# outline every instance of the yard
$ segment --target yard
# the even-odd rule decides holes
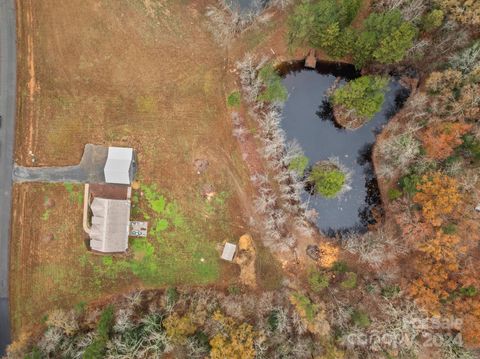
[[[148,220],[151,231],[147,240],[131,240],[129,255],[124,257],[97,256],[86,251],[81,223],[83,187],[77,185],[15,184],[11,250],[11,308],[14,336],[40,322],[49,309],[58,306],[69,307],[133,288],[158,287],[179,284],[195,285],[214,284],[224,286],[233,281],[237,268],[219,261],[218,245],[225,240],[234,240],[247,230],[242,220],[247,204],[248,176],[231,131],[223,86],[226,69],[224,54],[214,43],[204,26],[202,2],[129,0],[73,0],[68,2],[27,0],[18,3],[18,98],[16,162],[25,165],[64,165],[78,163],[85,143],[135,147],[138,154],[140,190],[134,191],[132,218]],[[193,164],[196,159],[207,159],[209,164],[205,173],[197,174]],[[212,186],[216,194],[210,202],[201,196],[205,185]]]

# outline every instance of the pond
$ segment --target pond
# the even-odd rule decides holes
[[[309,208],[314,208],[318,213],[317,225],[327,235],[331,236],[353,230],[361,232],[366,230],[368,225],[375,222],[376,213],[381,213],[380,197],[371,159],[371,152],[376,136],[390,119],[400,108],[408,97],[409,91],[400,85],[397,79],[391,77],[382,108],[367,124],[356,130],[347,130],[339,127],[334,121],[331,107],[327,99],[326,92],[339,77],[341,83],[360,76],[352,65],[318,62],[316,70],[303,68],[303,62],[282,66],[280,70],[289,95],[283,110],[282,126],[286,134],[287,140],[297,140],[308,158],[310,167],[319,161],[334,157],[352,172],[350,190],[337,198],[327,199],[318,195],[312,195],[306,189],[303,196]]]
[[[246,12],[254,10],[258,8],[262,8],[267,4],[269,0],[228,0],[226,4],[229,4],[232,9],[239,9],[241,13],[242,12]]]

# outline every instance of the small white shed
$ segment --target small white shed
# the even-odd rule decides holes
[[[223,250],[221,257],[221,259],[229,261],[232,261],[235,255],[237,247],[236,245],[231,243],[227,242],[224,247]]]
[[[130,185],[133,178],[134,166],[134,153],[132,148],[113,147],[109,147],[107,159],[104,167],[105,183],[119,184]]]

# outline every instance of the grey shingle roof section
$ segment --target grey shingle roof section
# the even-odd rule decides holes
[[[90,229],[90,241],[91,249],[97,251],[106,253],[125,252],[128,247],[129,224],[130,214],[130,206],[131,204],[129,200],[116,200],[100,198],[94,198],[91,207],[93,214],[92,221],[92,225]]]

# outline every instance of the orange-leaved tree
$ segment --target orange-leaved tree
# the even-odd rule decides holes
[[[424,220],[437,227],[442,225],[446,217],[454,215],[457,209],[461,199],[457,182],[455,179],[437,172],[423,176],[421,182],[417,187],[418,192],[414,196],[413,201],[421,206]]]
[[[245,359],[254,358],[255,356],[254,342],[255,332],[252,326],[247,323],[238,324],[233,318],[225,316],[221,312],[217,311],[214,314],[213,319],[221,326],[222,330],[215,335],[210,341],[211,348],[210,357],[212,359],[221,359],[225,358],[240,359]]]
[[[421,140],[425,149],[427,156],[433,159],[441,160],[447,158],[453,153],[455,148],[462,144],[462,140],[461,137],[471,129],[471,125],[460,122],[451,123],[453,122],[444,122],[430,125],[421,135]]]
[[[454,301],[454,305],[455,315],[462,317],[462,325],[460,329],[464,341],[469,347],[476,348],[480,347],[480,294],[477,294],[472,297],[461,297]]]
[[[446,299],[450,294],[457,289],[458,285],[457,281],[451,276],[457,273],[460,267],[458,258],[466,252],[466,248],[462,245],[459,236],[445,234],[442,230],[438,230],[434,238],[429,239],[418,245],[417,249],[418,251],[415,266],[418,273],[418,278],[414,280],[409,288],[409,293],[417,299],[417,303],[433,314],[439,315],[441,301]]]

